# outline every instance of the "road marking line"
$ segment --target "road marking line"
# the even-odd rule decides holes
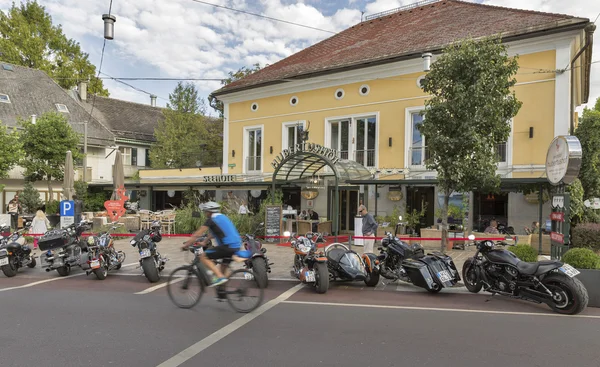
[[[85,271],[83,273],[65,276],[66,277],[59,277],[35,282],[26,284],[24,285],[7,288],[1,288],[0,291],[1,292],[10,290],[26,288],[41,284],[43,284],[49,282],[61,280],[79,276],[86,275]],[[136,265],[138,263],[132,263],[130,264],[122,265],[122,268],[125,267]]]
[[[251,313],[246,314],[240,318],[236,320],[196,343],[157,366],[158,367],[175,367],[179,366],[220,340],[224,338],[233,332],[267,311],[278,304],[283,302],[298,291],[303,288],[303,284],[298,284],[280,295],[276,298],[269,301]]]
[[[427,307],[405,306],[378,305],[368,304],[359,304],[337,303],[322,302],[300,301],[286,301],[288,300],[280,302],[287,304],[301,304],[325,306],[359,307],[372,308],[395,309],[426,311],[443,311],[452,312],[475,313],[502,314],[511,315],[539,316],[560,317],[585,318],[600,319],[600,315],[568,315],[545,313],[522,312],[508,311],[478,310],[460,309],[438,308]]]

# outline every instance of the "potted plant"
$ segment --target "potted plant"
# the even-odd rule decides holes
[[[581,273],[576,276],[583,284],[586,288],[589,296],[589,301],[588,306],[593,307],[600,307],[600,256],[590,249],[584,248],[571,248],[562,257],[561,261],[570,265],[577,269]]]

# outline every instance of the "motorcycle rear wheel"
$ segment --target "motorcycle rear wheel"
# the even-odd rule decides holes
[[[547,287],[556,296],[552,297],[554,301],[550,306],[554,312],[561,314],[573,315],[578,314],[586,308],[589,301],[589,296],[586,289],[579,279],[575,278],[571,278],[565,275],[559,274],[553,274],[548,276],[541,281],[543,285]]]
[[[70,273],[70,267],[66,266],[63,266],[56,269],[60,276],[68,276]]]
[[[100,266],[98,269],[94,269],[94,273],[96,276],[98,280],[105,280],[108,274],[108,268],[103,256],[102,255],[100,262]]]
[[[469,258],[464,262],[462,270],[462,277],[464,281],[465,286],[469,292],[473,293],[477,293],[481,290],[483,285],[480,279],[477,279],[477,272],[475,266],[471,266],[471,264],[474,260],[473,258]],[[471,267],[468,275],[467,270]]]
[[[36,264],[36,259],[34,258],[32,258],[31,262],[27,265],[29,268],[33,268],[35,267],[37,263]]]
[[[366,286],[370,287],[374,287],[378,285],[380,279],[380,275],[379,272],[367,272],[367,277],[364,282],[365,282]]]
[[[2,272],[3,272],[6,277],[13,277],[17,275],[17,268],[14,264],[14,260],[12,256],[8,257],[9,262],[8,264],[1,267]]]

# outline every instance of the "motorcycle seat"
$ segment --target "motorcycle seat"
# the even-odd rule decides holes
[[[346,251],[340,248],[334,248],[329,251],[328,250],[327,256],[328,260],[335,262],[339,262],[340,260],[346,252]]]
[[[516,264],[517,268],[521,274],[528,275],[539,275],[547,272],[553,269],[560,267],[563,264],[558,261],[554,261],[550,260],[551,261],[529,262],[525,262],[521,261]]]

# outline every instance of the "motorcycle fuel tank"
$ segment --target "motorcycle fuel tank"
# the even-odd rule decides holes
[[[485,255],[490,262],[499,263],[503,263],[510,264],[515,266],[520,260],[511,252],[506,250],[500,249],[495,249],[486,253]]]

